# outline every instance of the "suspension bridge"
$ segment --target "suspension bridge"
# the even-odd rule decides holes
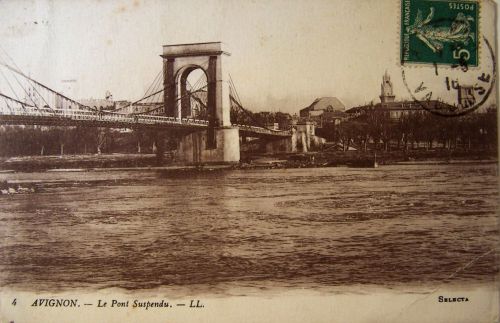
[[[229,55],[220,42],[163,46],[163,66],[147,90],[143,97],[138,100],[110,109],[84,104],[63,94],[23,73],[11,58],[0,60],[0,72],[2,79],[0,91],[0,125],[29,125],[71,127],[90,127],[139,129],[148,129],[158,132],[159,153],[163,153],[161,142],[165,136],[176,136],[179,140],[178,153],[186,163],[219,162],[238,162],[240,157],[240,146],[241,138],[260,138],[269,147],[279,146],[286,150],[290,150],[293,134],[292,130],[276,130],[256,123],[251,112],[243,106],[232,80],[224,65]],[[237,111],[246,116],[244,124],[232,123],[230,119],[231,111]],[[188,76],[196,70],[201,71],[199,79],[191,83]]]

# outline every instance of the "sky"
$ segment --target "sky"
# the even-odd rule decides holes
[[[387,69],[394,84],[394,91],[398,99],[410,98],[402,82],[401,69],[397,64],[399,57],[399,6],[397,1],[387,0],[307,0],[244,0],[163,1],[147,0],[122,0],[118,1],[92,0],[75,1],[65,0],[28,1],[2,0],[0,4],[0,39],[0,58],[11,57],[20,69],[34,78],[74,99],[102,98],[109,90],[115,99],[134,100],[141,98],[162,67],[162,45],[181,43],[223,41],[231,54],[228,68],[244,106],[254,111],[268,110],[295,113],[319,97],[336,96],[348,107],[378,101],[382,76]]]

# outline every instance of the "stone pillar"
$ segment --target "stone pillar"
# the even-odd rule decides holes
[[[217,56],[209,56],[209,63],[207,71],[207,88],[208,86],[207,95],[207,106],[208,122],[207,143],[206,147],[209,149],[213,149],[217,148],[217,144],[215,132],[215,128],[219,126],[219,123],[217,119],[217,93],[217,79],[216,75],[217,61]]]
[[[185,74],[181,76],[180,83],[180,102],[176,101],[177,109],[177,116],[180,118],[189,116],[191,113],[191,97],[187,95],[187,76],[190,74]]]
[[[291,145],[291,152],[297,152],[297,132],[295,128],[292,128]]]
[[[157,165],[161,165],[163,163],[164,159],[164,138],[163,134],[159,131],[155,131],[154,134],[154,147],[156,147],[156,152],[155,150],[156,156],[156,163]]]
[[[97,153],[99,156],[102,152],[106,139],[106,129],[104,128],[97,128]]]
[[[231,107],[230,102],[229,75],[226,69],[228,65],[223,63],[229,58],[225,55],[219,55],[216,64],[216,80],[217,84],[216,88],[216,119],[218,122],[218,126],[222,127],[226,127],[231,126],[230,117],[230,111]]]
[[[306,133],[302,132],[299,134],[301,134],[302,148],[303,152],[308,152],[308,148],[309,148],[307,144],[307,142]]]
[[[172,117],[176,117],[176,88],[174,71],[174,67],[175,59],[173,58],[169,58],[164,60],[164,66],[163,70],[164,76],[164,110],[166,116]]]

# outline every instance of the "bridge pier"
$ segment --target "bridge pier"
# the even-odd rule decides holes
[[[325,143],[325,139],[322,138],[315,135],[315,125],[310,122],[306,122],[302,123],[298,123],[296,126],[297,128],[292,137],[295,137],[296,145],[295,143],[297,149],[297,143],[302,152],[306,152],[321,149],[322,145]]]
[[[215,145],[211,146],[209,142],[209,137],[208,130],[204,130],[199,132],[193,132],[183,137],[179,142],[176,156],[176,160],[183,163],[190,164],[219,163],[227,164],[230,163],[238,163],[240,159],[239,131],[237,127],[222,127],[214,129]]]
[[[98,129],[97,127],[97,132],[96,153],[99,155],[101,155],[106,139],[107,132],[105,128],[103,128],[99,127]]]
[[[165,145],[164,140],[165,142],[165,134],[161,131],[155,131],[153,134],[154,141],[153,144],[155,149],[156,147],[155,155],[156,153],[156,161],[157,165],[161,165],[163,163],[164,159]]]
[[[277,153],[280,152],[296,152],[297,150],[297,141],[295,133],[290,137],[280,138],[279,139],[267,140],[263,139],[262,144],[264,149],[266,153],[271,154]]]

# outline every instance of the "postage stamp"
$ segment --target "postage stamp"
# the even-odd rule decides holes
[[[485,1],[477,0],[401,0],[400,43],[400,59],[402,74],[402,80],[412,100],[417,103],[424,109],[432,113],[447,117],[456,116],[461,116],[485,107],[494,88],[496,72],[496,63],[494,47],[488,41],[495,37],[490,31],[484,33],[488,26],[480,26],[484,14],[490,17],[487,12],[481,12],[481,6],[485,5]],[[422,67],[415,71],[414,66]]]
[[[463,65],[474,67],[479,65],[479,19],[480,1],[422,0],[401,0],[401,33],[400,54],[401,64],[414,64]]]
[[[467,64],[454,64],[449,68],[438,68],[437,63],[418,73],[413,72],[403,64],[401,66],[403,83],[408,91],[413,101],[418,103],[422,108],[432,113],[447,117],[454,116],[461,116],[474,111],[484,105],[488,100],[494,88],[496,72],[496,63],[495,54],[493,49],[487,38],[482,39],[485,45],[485,52],[482,58],[483,60],[479,69],[469,69]]]

